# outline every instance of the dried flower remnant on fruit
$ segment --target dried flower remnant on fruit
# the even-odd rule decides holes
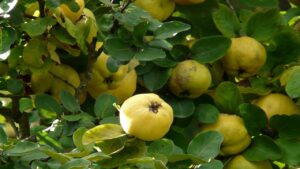
[[[150,111],[156,114],[157,112],[158,114],[158,109],[163,106],[159,103],[157,102],[152,102],[149,107],[149,111]]]

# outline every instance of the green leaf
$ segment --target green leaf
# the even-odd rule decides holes
[[[160,66],[158,67],[168,68],[172,68],[176,66],[178,62],[175,61],[167,57],[162,59],[157,59],[153,61],[154,64]]]
[[[45,154],[49,156],[53,159],[58,161],[62,164],[64,164],[71,160],[72,160],[72,158],[66,155],[59,153],[56,152],[48,149],[41,149],[41,151]]]
[[[167,57],[166,56],[166,53],[161,49],[149,47],[147,47],[140,50],[140,51],[136,53],[135,58],[141,61],[152,61],[156,59],[163,58]]]
[[[146,146],[145,142],[138,139],[134,139],[129,142],[127,142],[126,146],[123,150],[118,152],[118,153],[111,155],[112,158],[110,159],[104,160],[99,163],[103,168],[115,168],[122,165],[126,164],[128,159],[138,158],[140,157],[144,157],[146,152]]]
[[[210,37],[205,37],[200,39],[193,45],[191,50],[193,55],[192,58],[202,63],[211,63],[216,61],[224,56],[231,45],[231,40],[228,38],[221,36],[208,36]]]
[[[62,113],[62,109],[58,102],[52,97],[46,94],[39,94],[41,95],[37,95],[35,99],[35,105],[37,109],[43,109],[47,111],[51,112],[60,113],[58,114]]]
[[[80,150],[83,151],[85,148],[82,142],[82,138],[84,134],[87,130],[86,128],[82,127],[78,128],[73,134],[73,137],[72,135],[74,145]]]
[[[18,142],[13,148],[6,151],[4,152],[9,156],[21,156],[27,153],[38,149],[39,147],[40,146],[36,143],[31,142],[27,141],[22,141],[24,142]]]
[[[239,114],[243,119],[245,125],[250,135],[255,136],[259,136],[261,132],[261,130],[267,128],[268,119],[264,111],[260,108],[252,104],[246,103],[244,103],[239,106]]]
[[[0,28],[0,53],[3,53],[9,50],[11,45],[14,43],[17,37],[15,30],[9,27],[3,27],[5,28]]]
[[[155,39],[149,42],[149,46],[155,47],[162,48],[166,50],[171,51],[173,47],[171,43],[170,44],[167,40],[161,39]]]
[[[55,37],[56,38],[61,42],[69,45],[75,45],[76,43],[75,37],[74,39],[67,31],[65,31],[67,30],[61,27],[55,27],[55,28],[51,30],[51,32]]]
[[[121,151],[123,150],[126,144],[127,139],[122,137],[120,138],[116,138],[102,141],[96,144],[96,146],[100,148],[103,153],[111,155]]]
[[[223,35],[229,38],[232,38],[238,35],[240,28],[240,24],[239,20],[236,15],[235,12],[225,5],[221,4],[219,5],[219,9],[213,13],[213,18],[214,22],[219,30],[223,33]]]
[[[177,35],[178,33],[189,30],[191,27],[191,26],[185,23],[177,21],[170,21],[168,22],[164,22],[159,28],[154,31],[154,35],[156,39],[164,39],[171,38]]]
[[[104,48],[106,49],[108,54],[115,59],[122,61],[128,61],[133,58],[134,54],[135,56],[135,51],[131,48],[130,44],[127,43],[122,40],[123,39],[117,38],[110,38],[106,40],[104,44]]]
[[[94,111],[96,116],[102,118],[113,116],[115,115],[116,110],[113,105],[115,103],[117,103],[117,99],[116,97],[109,94],[102,94],[96,98],[96,101],[94,107]]]
[[[43,57],[48,55],[46,54],[47,46],[46,41],[43,40],[38,38],[32,38],[28,43],[25,48],[24,48],[22,57],[25,63],[30,66],[36,68],[40,68],[43,66],[44,62]]]
[[[292,166],[299,166],[300,164],[300,157],[299,159],[300,153],[300,141],[297,137],[297,139],[290,139],[280,138],[275,141],[275,142],[280,148],[282,152],[282,158],[279,160],[282,161],[282,162]]]
[[[281,150],[280,149],[274,142],[270,137],[264,136],[258,136],[253,139],[250,147],[246,149],[246,150],[243,154],[247,160],[254,161],[261,161],[270,159],[271,160],[277,160],[281,158],[282,156]]]
[[[19,94],[23,92],[24,88],[24,82],[22,80],[18,79],[10,79],[8,80],[7,81],[7,87],[8,91],[14,94]]]
[[[7,144],[8,142],[8,138],[2,126],[0,126],[0,144]]]
[[[174,152],[175,146],[172,140],[167,139],[163,138],[164,139],[157,140],[153,142],[149,145],[147,150],[149,154],[154,154],[159,153],[157,154],[162,154],[168,157],[169,156]]]
[[[76,12],[79,10],[79,6],[76,2],[75,0],[47,0],[46,3],[46,5],[52,8],[56,8],[62,4],[64,4],[68,6],[71,10],[71,11]]]
[[[20,112],[24,112],[30,110],[34,109],[33,108],[32,98],[21,98],[19,101],[19,108]]]
[[[296,79],[299,79],[300,77],[300,71],[296,71],[294,72],[293,72],[287,81],[287,83],[285,87],[285,91],[287,92],[288,96],[290,96],[292,98],[299,98],[300,96],[300,89],[299,91],[300,85],[300,81]]]
[[[190,116],[194,113],[195,109],[195,106],[192,100],[188,99],[181,99],[174,97],[168,97],[164,99],[170,104],[173,109],[174,113],[174,117],[179,118],[185,118]]]
[[[223,141],[223,136],[219,133],[215,131],[206,131],[208,132],[204,132],[200,133],[193,138],[188,147],[187,150],[188,153],[191,154],[195,155],[206,161],[207,161],[212,158],[215,158],[219,153],[221,145]]]
[[[155,91],[161,89],[167,82],[169,78],[171,73],[171,69],[166,69],[158,67],[155,67],[152,71],[143,75],[143,77],[144,83],[147,89],[151,91]]]
[[[300,126],[300,115],[294,115],[290,116],[284,115],[274,115],[276,116],[272,116],[270,120],[270,127],[278,132],[280,138],[284,138],[288,139],[295,138],[300,138],[300,132],[299,134]]]
[[[89,169],[91,164],[91,161],[81,158],[82,159],[73,159],[69,161],[60,167],[59,169]]]
[[[195,112],[194,114],[199,123],[206,123],[210,124],[216,122],[218,118],[220,112],[219,111],[216,107],[210,104],[200,104],[196,106]]]
[[[224,82],[223,82],[216,88],[215,101],[216,103],[224,113],[237,113],[238,111],[238,107],[243,101],[242,95],[240,93],[237,87],[234,83],[226,81]]]
[[[74,96],[73,96],[68,92],[64,90],[60,92],[60,100],[64,107],[69,111],[73,113],[76,113],[80,111],[80,106],[76,100]]]
[[[50,17],[45,17],[43,18],[38,18],[29,22],[24,22],[26,23],[21,24],[21,30],[25,31],[30,37],[38,36],[43,34],[49,26],[51,26],[55,24],[56,22],[56,20]]]
[[[224,166],[223,165],[222,161],[217,160],[213,160],[208,163],[205,163],[201,165],[199,169],[223,169]]]
[[[115,17],[111,14],[103,14],[100,18],[96,20],[97,26],[100,31],[111,31],[109,30],[113,27],[114,23],[114,18],[112,17]]]
[[[121,126],[116,124],[101,124],[103,125],[99,125],[85,132],[82,138],[82,141],[83,145],[87,145],[93,143],[97,143],[102,141],[116,138],[123,137],[125,134]]]
[[[275,34],[279,32],[283,25],[283,20],[279,10],[277,8],[275,9],[271,9],[266,11],[260,12],[255,13],[248,21],[246,24],[245,31],[247,35],[256,39],[259,41],[266,41],[272,38]]]
[[[239,0],[243,3],[251,7],[258,7],[256,6],[265,7],[277,7],[278,5],[278,1],[276,0],[266,0],[268,1],[260,0]]]
[[[98,162],[106,159],[110,159],[111,157],[101,152],[95,152],[97,153],[93,153],[87,156],[83,157],[83,159],[88,160],[92,162]]]

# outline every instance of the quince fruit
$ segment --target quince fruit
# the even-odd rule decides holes
[[[238,155],[234,157],[225,165],[224,169],[271,169],[273,168],[271,162],[267,160],[263,161],[259,161],[255,162],[249,161],[244,157],[242,155]]]
[[[76,90],[80,85],[80,78],[77,72],[71,67],[67,65],[61,64],[59,65],[53,65],[50,70],[51,74],[54,78],[53,83],[51,87],[51,94],[58,100],[60,100],[60,93],[62,90],[66,90],[67,91],[74,96],[76,94]]]
[[[38,1],[32,3],[26,4],[25,9],[26,7],[25,11],[25,14],[31,16],[39,17],[40,16],[39,5]]]
[[[132,135],[142,140],[151,141],[159,139],[163,137],[169,130],[173,121],[173,111],[172,107],[157,95],[153,93],[149,93],[145,94],[138,94],[131,97],[126,100],[122,105],[120,109],[120,123],[123,129],[127,134]]]
[[[204,131],[211,130],[213,130],[219,132],[223,135],[224,139],[224,140],[221,147],[221,152],[220,154],[224,156],[237,154],[241,152],[247,148],[251,142],[251,138],[246,129],[242,119],[239,116],[231,114],[227,114],[221,113],[218,118],[218,119],[215,123],[211,124],[206,124],[200,129]]]
[[[168,84],[170,91],[175,95],[179,97],[191,98],[195,98],[200,96],[201,95],[210,87],[212,79],[211,74],[209,70],[205,65],[201,64],[194,60],[186,60],[181,62],[173,69],[173,70],[170,78]]]
[[[174,0],[135,0],[134,3],[139,7],[143,9],[148,12],[153,17],[161,21],[163,21],[167,19],[173,12],[175,8],[175,4]]]
[[[265,63],[266,61],[267,56],[266,51],[263,45],[259,42],[253,38],[245,36],[244,37],[234,38],[231,39],[232,43],[230,48],[227,53],[222,59],[223,64],[224,68],[227,73],[227,74],[237,76],[244,78],[250,77],[256,74]]]
[[[189,5],[202,3],[206,0],[175,0],[176,3],[182,5]]]
[[[54,79],[52,75],[47,72],[33,72],[31,76],[31,88],[35,94],[38,94],[47,92],[51,87]]]
[[[75,11],[73,11],[67,6],[69,5],[64,4],[60,5],[57,9],[59,13],[63,15],[69,19],[74,23],[79,19],[83,12],[84,6],[85,8],[85,4],[84,0],[75,0],[75,1],[79,7],[79,10]]]
[[[264,96],[254,101],[254,104],[263,109],[266,114],[266,115],[269,120],[272,116],[277,115],[289,115],[298,114],[299,112],[299,110],[295,103],[294,103],[292,99],[285,95],[280,93],[271,93],[271,94]]]
[[[117,72],[110,72],[107,67],[107,62],[109,58],[109,56],[104,53],[102,53],[97,59],[93,66],[91,76],[91,78],[88,83],[87,86],[88,93],[94,98],[96,98],[100,95],[106,93],[111,94],[117,97],[119,103],[121,103],[126,99],[131,96],[132,96],[136,89],[137,75],[134,69],[133,70],[129,70],[129,66],[127,65],[123,65],[119,66]]]

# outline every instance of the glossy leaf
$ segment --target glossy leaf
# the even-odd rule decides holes
[[[125,134],[121,126],[120,125],[112,124],[103,124],[95,127],[86,131],[82,137],[82,141],[83,145],[87,145],[93,143],[97,143],[101,141],[117,138],[124,136]]]
[[[204,63],[211,63],[221,58],[225,55],[231,44],[231,40],[228,38],[221,36],[213,36],[209,37],[206,37],[202,38],[195,42],[195,44],[193,45],[191,50],[193,55],[192,57],[199,62]]]
[[[252,104],[246,103],[239,105],[239,115],[242,117],[248,132],[249,132],[250,135],[255,136],[259,136],[261,132],[261,130],[267,128],[268,119],[264,111],[260,108]],[[253,123],[254,122],[256,123]]]
[[[47,27],[50,26],[54,25],[56,23],[55,19],[54,19],[50,17],[45,17],[43,18],[39,18],[35,20],[33,20],[29,22],[24,23],[21,25],[21,29],[25,31],[29,36],[33,37],[38,36],[42,34],[46,31]]]
[[[226,81],[224,82],[222,82],[216,89],[216,91],[215,96],[213,96],[216,103],[220,108],[221,110],[227,113],[237,113],[238,111],[238,107],[243,101],[242,95],[240,93],[237,87],[234,83]]]
[[[135,58],[141,61],[152,61],[156,59],[164,58],[166,57],[166,53],[161,49],[149,47],[142,49],[138,52],[137,53],[135,56]]]
[[[277,160],[281,158],[282,157],[282,153],[280,149],[270,137],[264,136],[258,136],[253,138],[251,146],[243,153],[244,157],[251,161],[261,161],[270,159],[273,160]]]
[[[178,99],[174,97],[169,97],[165,100],[170,104],[173,109],[174,113],[174,117],[179,118],[185,118],[190,116],[194,113],[195,109],[195,106],[192,100],[186,99]]]
[[[0,31],[0,53],[3,53],[9,50],[11,45],[12,44],[13,44],[17,37],[15,30],[9,27],[4,27],[6,28],[1,28]]]
[[[203,132],[195,136],[191,142],[190,143],[187,150],[188,153],[195,155],[206,161],[217,156],[219,153],[221,145],[223,141],[223,136],[219,133],[215,131],[210,131],[206,132]]]
[[[219,9],[213,13],[213,19],[218,29],[222,32],[224,36],[231,38],[235,37],[238,33],[240,29],[240,24],[239,20],[236,15],[234,11],[225,5],[220,4],[219,7]]]
[[[115,116],[114,115],[116,111],[115,107],[112,105],[115,103],[117,103],[117,99],[116,97],[109,94],[102,94],[96,98],[96,101],[94,107],[94,111],[96,116],[102,118],[113,116]]]
[[[196,106],[195,112],[194,114],[198,121],[198,122],[202,123],[206,123],[210,124],[216,122],[218,118],[220,112],[219,111],[216,107],[210,104],[200,104]]]
[[[37,109],[43,109],[50,112],[60,113],[62,112],[62,108],[61,107],[56,100],[52,97],[46,94],[39,94],[41,95],[37,95],[35,99],[35,105]]]
[[[300,115],[294,115],[290,116],[284,115],[274,115],[276,116],[272,116],[270,120],[270,127],[278,132],[280,138],[285,138],[289,139],[294,138],[299,138],[300,136],[299,129],[300,131]]]
[[[65,108],[69,111],[73,113],[76,113],[80,111],[80,106],[79,104],[74,97],[75,96],[72,96],[69,92],[65,91],[61,91],[60,96],[60,100]]]
[[[299,160],[300,152],[300,140],[298,139],[290,139],[280,138],[275,141],[275,142],[279,147],[282,152],[282,158],[279,160],[289,165],[296,166],[300,165],[300,158]]]
[[[167,82],[171,74],[171,69],[165,69],[157,67],[155,67],[152,71],[143,75],[144,85],[145,83],[146,88],[150,90],[151,91],[155,91],[161,89]]]
[[[121,39],[119,38],[108,38],[104,44],[104,47],[107,51],[110,56],[118,60],[123,61],[128,61],[133,58],[134,54],[135,56],[135,51],[131,48],[130,44],[128,44]]]
[[[176,21],[170,21],[162,24],[159,28],[154,31],[154,34],[155,38],[160,39],[165,39],[173,37],[177,35],[178,33],[189,30],[191,28],[190,25],[187,24],[182,22]]]

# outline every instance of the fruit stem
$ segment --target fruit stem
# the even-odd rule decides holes
[[[119,112],[121,108],[121,106],[116,103],[113,103],[113,105]]]

